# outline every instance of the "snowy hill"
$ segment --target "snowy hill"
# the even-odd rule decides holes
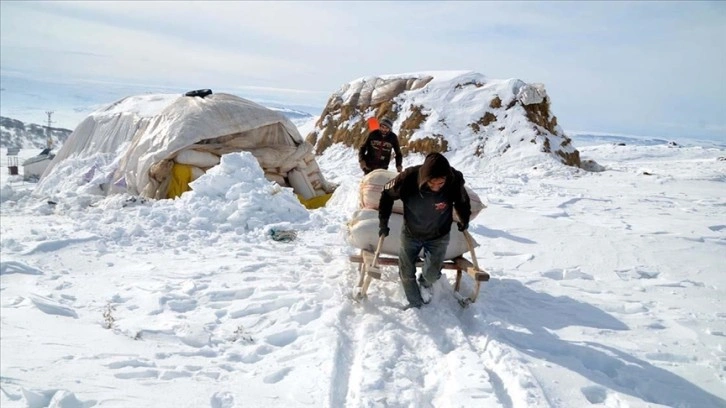
[[[313,115],[309,113],[289,107],[281,106],[279,105],[261,104],[269,109],[277,111],[283,114],[295,124],[298,126],[301,126],[305,124],[313,118]]]
[[[14,119],[0,116],[0,147],[8,148],[31,149],[31,148],[40,149],[47,147],[47,126],[38,125],[34,123],[26,124],[21,121]],[[67,129],[51,127],[50,129],[52,144],[55,149],[64,143],[72,132],[71,130]]]
[[[713,140],[697,140],[686,137],[671,139],[631,135],[622,135],[603,133],[573,132],[570,135],[573,143],[579,146],[590,146],[608,144],[612,144],[624,146],[627,145],[644,145],[648,146],[655,145],[668,145],[672,147],[685,146],[696,146],[707,147],[726,148],[726,143]]]

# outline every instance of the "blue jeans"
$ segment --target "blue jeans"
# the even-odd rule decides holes
[[[431,240],[419,240],[409,235],[404,227],[401,234],[401,247],[399,253],[399,274],[406,297],[411,306],[416,307],[420,307],[423,303],[418,284],[416,280],[416,260],[422,248],[424,251],[424,261],[421,279],[423,285],[430,286],[440,278],[446,252],[451,234],[447,234],[439,238]]]

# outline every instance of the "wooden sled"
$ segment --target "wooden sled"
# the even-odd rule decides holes
[[[445,261],[442,270],[456,270],[455,294],[462,307],[465,307],[477,300],[480,289],[481,282],[485,282],[490,279],[490,275],[485,271],[480,269],[475,254],[471,237],[467,231],[463,231],[472,259],[471,261],[461,256]],[[359,290],[356,294],[356,298],[361,299],[367,297],[367,291],[373,279],[381,279],[381,273],[378,266],[398,266],[398,258],[390,256],[381,256],[379,253],[382,243],[382,239],[380,239],[375,253],[368,250],[361,250],[361,255],[350,255],[349,260],[354,263],[359,263],[359,281],[357,286]],[[473,278],[475,284],[474,293],[468,297],[463,297],[459,292],[463,271]],[[423,267],[423,261],[415,263],[417,268]]]

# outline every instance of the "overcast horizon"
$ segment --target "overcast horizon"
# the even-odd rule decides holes
[[[473,70],[493,79],[515,78],[544,84],[552,102],[552,111],[564,130],[673,138],[682,136],[726,141],[726,48],[720,38],[726,38],[726,4],[715,2],[506,2],[179,2],[171,3],[143,2],[0,2],[0,72],[2,76],[2,115],[9,116],[8,109],[61,110],[71,108],[82,118],[90,106],[109,104],[131,93],[176,92],[202,88],[280,104],[323,108],[329,96],[346,83],[361,77],[436,70]],[[29,93],[21,81],[52,84]],[[76,120],[59,116],[59,122]]]

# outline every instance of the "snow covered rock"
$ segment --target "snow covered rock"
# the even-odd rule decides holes
[[[496,80],[475,72],[465,71],[434,71],[403,74],[362,77],[344,85],[330,97],[315,127],[307,136],[306,140],[314,145],[318,154],[337,142],[358,148],[363,142],[368,132],[365,121],[371,117],[388,117],[394,121],[393,131],[398,134],[403,154],[456,151],[462,150],[478,157],[500,156],[513,151],[525,151],[529,154],[550,154],[563,164],[580,167],[580,154],[557,123],[557,119],[550,110],[550,101],[543,84],[528,84],[518,79]]]

